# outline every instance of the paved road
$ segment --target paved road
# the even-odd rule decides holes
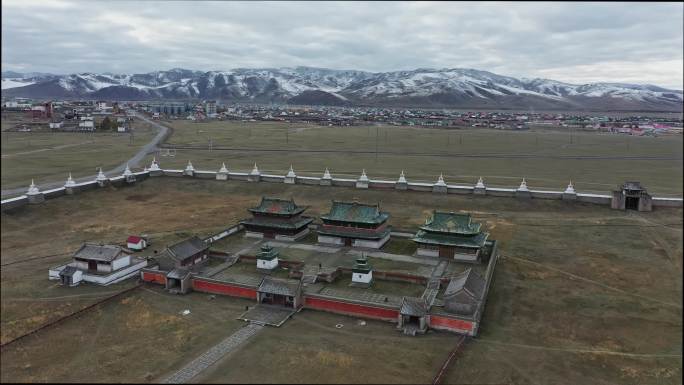
[[[114,168],[109,170],[102,170],[108,176],[116,176],[121,174],[128,163],[130,167],[138,167],[141,160],[148,154],[156,151],[160,143],[168,132],[169,128],[151,120],[142,115],[136,114],[136,116],[159,130],[155,137],[148,143],[141,148],[133,157]],[[28,180],[27,186],[23,187],[2,190],[1,195],[3,199],[22,194],[26,192],[28,188]],[[38,185],[40,190],[44,190],[61,187],[65,184],[65,179],[57,181],[48,182]],[[96,174],[84,177],[74,179],[78,183],[95,180]]]

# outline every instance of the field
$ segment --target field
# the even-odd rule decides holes
[[[122,287],[96,288],[84,285],[66,290],[47,280],[47,269],[66,257],[25,260],[29,258],[72,251],[85,239],[121,243],[128,234],[149,233],[153,244],[148,253],[193,233],[203,236],[226,227],[247,216],[246,208],[256,205],[261,195],[293,197],[298,203],[311,206],[305,214],[316,217],[328,210],[331,197],[377,202],[391,214],[390,223],[397,228],[415,229],[433,209],[470,211],[500,243],[501,252],[478,338],[471,341],[447,373],[446,383],[678,384],[682,375],[682,209],[658,209],[650,213],[612,211],[604,206],[567,202],[384,191],[277,184],[207,181],[182,178],[163,178],[120,189],[112,188],[59,198],[1,214],[2,343],[47,322],[50,309],[67,313]],[[235,319],[251,301],[203,295],[171,296],[149,286],[2,349],[2,381],[67,381],[72,380],[157,382],[236,330],[242,324]],[[386,382],[429,383],[455,342],[455,335],[435,332],[416,338],[403,336],[388,323],[368,322],[362,326],[353,318],[305,310],[279,328],[265,328],[236,353],[228,356],[194,380],[210,382],[308,382],[340,383]],[[411,248],[401,241],[386,245],[391,253]],[[238,234],[235,244],[249,246]],[[192,310],[188,317],[178,314],[184,309]]]
[[[370,178],[396,179],[403,169],[408,180],[434,182],[442,172],[447,183],[473,185],[481,175],[489,186],[517,187],[524,176],[531,188],[564,188],[571,179],[578,191],[606,193],[626,180],[640,180],[653,194],[665,196],[682,196],[683,147],[682,136],[639,137],[583,132],[566,132],[542,129],[516,132],[482,129],[451,130],[392,126],[323,127],[317,125],[249,122],[223,122],[195,123],[184,121],[172,121],[174,132],[166,144],[181,146],[195,146],[191,149],[178,149],[175,157],[160,157],[163,168],[183,168],[190,159],[197,170],[217,170],[224,161],[230,170],[248,172],[256,161],[262,172],[284,175],[291,164],[299,176],[321,176],[325,167],[329,168],[333,176],[357,178],[364,167]],[[663,159],[641,159],[658,156]],[[210,139],[213,151],[208,151]],[[623,159],[636,156],[640,159]]]
[[[1,181],[3,189],[28,186],[32,177],[36,184],[47,182],[66,180],[70,171],[74,178],[97,174],[97,167],[102,167],[104,171],[120,165],[136,153],[140,148],[154,137],[155,132],[148,124],[138,121],[134,126],[136,130],[132,142],[129,134],[119,133],[78,133],[28,132],[2,132],[2,174]]]

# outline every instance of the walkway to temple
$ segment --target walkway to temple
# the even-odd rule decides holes
[[[177,384],[186,383],[227,354],[237,349],[242,344],[261,330],[263,326],[258,324],[250,323],[204,353],[177,372],[165,380],[164,383]]]

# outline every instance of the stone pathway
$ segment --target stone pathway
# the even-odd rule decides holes
[[[274,241],[267,241],[272,246],[286,248],[292,248],[310,251],[316,251],[326,253],[333,253],[337,252],[341,250],[341,248],[329,247],[309,244],[305,244],[289,243]]]
[[[282,325],[286,321],[296,312],[294,309],[271,305],[259,304],[242,314],[237,318],[249,322],[261,325],[268,325],[278,327]]]
[[[378,251],[356,250],[349,250],[348,254],[356,256],[360,256],[362,254],[372,257],[396,261],[401,262],[406,262],[426,265],[430,265],[434,266],[438,264],[440,260],[434,259],[430,259],[405,255],[394,254],[386,253]]]
[[[204,353],[177,372],[165,380],[164,383],[179,384],[188,382],[198,374],[235,349],[263,328],[263,325],[253,324],[250,323]]]

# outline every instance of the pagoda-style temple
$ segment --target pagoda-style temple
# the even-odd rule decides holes
[[[288,200],[266,197],[262,197],[260,205],[256,207],[248,209],[254,217],[239,222],[245,227],[247,237],[267,238],[288,241],[294,241],[307,235],[309,231],[308,226],[313,220],[313,218],[300,215],[308,208],[304,206],[297,206],[293,200]]]
[[[413,241],[418,244],[417,252],[418,256],[440,257],[469,262],[476,262],[481,260],[489,233],[481,231],[481,223],[472,223],[470,214],[433,211],[432,215],[414,236]]]
[[[323,223],[318,229],[318,242],[339,245],[373,248],[379,249],[389,240],[391,228],[386,224],[390,214],[380,211],[379,204],[372,205],[355,202],[349,202],[333,201],[332,206],[329,213],[320,217]]]

